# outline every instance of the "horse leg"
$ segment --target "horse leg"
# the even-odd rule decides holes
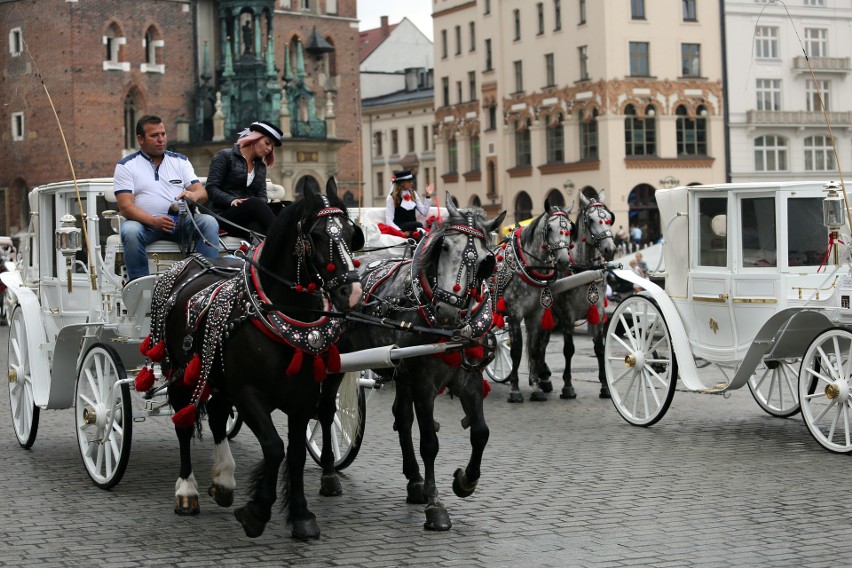
[[[577,397],[575,389],[572,382],[571,362],[575,352],[575,348],[573,340],[573,326],[566,326],[563,332],[563,353],[565,364],[565,368],[563,374],[563,387],[559,398],[566,399],[574,399]]]
[[[536,385],[536,389],[530,394],[530,400],[540,402],[548,400],[548,393],[552,391],[552,387],[549,377],[549,369],[547,369],[547,375],[543,378],[539,375],[545,358],[546,348],[549,338],[549,332],[541,329],[541,327],[527,326],[528,339],[527,344],[530,373],[530,385]]]
[[[451,528],[452,523],[444,505],[439,500],[435,477],[435,461],[439,448],[438,438],[433,425],[434,415],[434,395],[427,394],[420,396],[415,400],[414,405],[420,432],[420,452],[424,467],[425,478],[423,490],[426,501],[424,530],[446,531]]]
[[[292,526],[291,534],[293,538],[304,540],[320,538],[320,531],[315,515],[308,508],[304,490],[304,470],[307,452],[305,441],[305,434],[310,417],[309,413],[301,416],[291,412],[288,416],[288,442],[286,462],[285,466],[289,475],[289,484],[285,484],[282,490],[282,497],[289,505],[288,521]],[[289,490],[289,494],[284,492]]]
[[[233,502],[236,483],[234,475],[235,469],[235,462],[231,453],[226,433],[227,421],[231,411],[231,403],[220,396],[215,396],[207,401],[208,422],[214,439],[214,463],[212,471],[212,483],[208,489],[208,493],[220,507],[230,507]]]
[[[484,450],[489,438],[489,429],[485,421],[483,410],[483,398],[481,390],[474,388],[468,391],[462,392],[459,397],[467,418],[467,422],[470,428],[470,441],[472,449],[468,464],[465,469],[459,468],[454,472],[453,492],[459,497],[466,498],[474,492],[481,474],[480,467]],[[469,374],[470,382],[476,382],[476,374]]]
[[[200,514],[199,496],[197,483],[193,473],[191,459],[191,441],[195,427],[185,428],[175,426],[175,431],[179,442],[180,468],[179,475],[175,487],[175,505],[174,512],[180,516]],[[168,389],[168,396],[171,406],[177,411],[188,406],[191,394],[190,390],[181,384],[174,383]]]
[[[339,388],[344,375],[329,375],[323,383],[317,410],[318,419],[321,425],[321,429],[323,442],[320,462],[322,470],[320,494],[324,496],[338,496],[342,494],[342,486],[337,472],[334,467],[335,458],[332,443],[332,428],[336,410],[336,399]]]
[[[612,398],[607,383],[604,362],[604,351],[605,347],[604,342],[604,328],[603,324],[599,324],[594,331],[594,340],[593,338],[594,351],[598,364],[598,376],[601,387],[599,397],[605,399]]]
[[[512,362],[512,368],[509,377],[511,388],[508,399],[509,403],[522,403],[524,399],[518,384],[518,371],[520,366],[523,349],[522,336],[520,324],[520,318],[511,317],[509,322],[510,344],[510,355]]]
[[[403,459],[403,472],[408,481],[406,502],[412,504],[426,504],[424,493],[424,484],[414,450],[411,432],[414,417],[409,386],[397,383],[395,397],[392,410],[395,418],[393,428],[397,431]]]

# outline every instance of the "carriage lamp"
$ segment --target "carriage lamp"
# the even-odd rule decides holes
[[[838,192],[840,185],[836,182],[832,181],[827,183],[824,187],[827,194],[823,201],[823,207],[824,223],[830,232],[836,232],[840,230],[845,223],[845,214],[844,199]]]
[[[72,260],[77,251],[82,250],[81,243],[81,229],[76,226],[76,218],[70,214],[64,214],[60,220],[60,227],[55,230],[55,248],[66,258],[67,280],[68,293],[72,293]]]

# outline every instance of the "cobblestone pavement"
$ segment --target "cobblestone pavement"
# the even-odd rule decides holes
[[[131,463],[121,483],[110,492],[93,487],[83,468],[74,435],[72,410],[42,411],[37,441],[29,452],[19,448],[12,431],[7,388],[0,392],[0,474],[4,487],[0,508],[0,566],[297,566],[304,567],[463,566],[467,567],[570,566],[840,566],[852,564],[851,525],[847,493],[851,482],[841,468],[850,458],[826,452],[811,439],[800,417],[777,419],[764,414],[745,388],[726,397],[678,390],[667,416],[647,430],[624,423],[608,400],[599,400],[589,337],[578,337],[577,399],[507,404],[507,385],[495,385],[485,404],[491,435],[484,459],[482,480],[475,494],[464,501],[451,493],[452,471],[466,463],[469,447],[459,402],[441,395],[436,404],[441,449],[437,465],[439,489],[455,524],[449,533],[424,532],[422,506],[405,505],[405,482],[390,410],[394,386],[375,392],[369,401],[367,428],[360,454],[343,476],[345,495],[331,499],[318,496],[319,468],[309,461],[306,474],[309,502],[322,528],[322,539],[306,543],[293,541],[277,509],[262,538],[247,539],[229,509],[219,508],[204,494],[201,515],[185,519],[172,513],[174,484],[178,467],[177,444],[168,418],[134,424]],[[247,471],[259,458],[258,445],[249,432],[243,430],[231,445],[237,463],[238,505],[244,501]],[[201,488],[209,485],[213,438],[208,435],[194,445],[195,469]],[[561,341],[551,343],[548,360],[556,378],[562,375]],[[0,345],[6,345],[7,328],[1,328]],[[530,390],[524,376],[521,387],[528,399]]]

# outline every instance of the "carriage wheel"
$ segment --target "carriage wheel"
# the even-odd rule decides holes
[[[360,449],[366,424],[366,389],[358,384],[354,379],[346,378],[340,388],[357,388],[357,408],[345,408],[341,406],[341,393],[337,395],[337,409],[332,426],[331,437],[332,448],[334,455],[334,469],[340,471],[349,466],[355,459]],[[306,443],[308,451],[315,462],[321,466],[321,456],[323,445],[321,425],[318,420],[312,419],[307,426]],[[367,375],[373,371],[366,371]]]
[[[664,317],[655,302],[645,296],[638,295],[623,299],[614,312],[606,334],[604,360],[607,383],[616,409],[627,422],[637,426],[650,426],[660,420],[670,406],[675,390],[678,370],[673,350],[670,333]]]
[[[29,351],[22,308],[18,307],[13,312],[11,323],[8,348],[8,380],[12,420],[16,436],[20,445],[24,448],[29,448],[34,444],[38,428],[40,409],[34,404],[33,381],[29,359]]]
[[[816,441],[829,451],[840,453],[849,453],[852,449],[852,393],[850,393],[850,358],[852,358],[852,332],[843,328],[832,328],[823,332],[814,339],[806,352],[799,372],[798,391],[802,414],[809,431]]]
[[[94,484],[103,489],[108,489],[118,484],[125,472],[129,460],[133,421],[132,416],[131,397],[128,384],[118,382],[127,379],[124,366],[116,351],[108,345],[95,344],[87,352],[79,369],[75,392],[75,426],[83,463]]]
[[[228,440],[233,440],[239,432],[243,424],[243,421],[236,407],[232,407],[232,414],[228,418],[226,424],[226,435]]]
[[[754,373],[749,379],[747,384],[753,396],[762,409],[771,415],[785,418],[797,413],[800,409],[796,378],[798,374],[797,364],[801,361],[797,359],[792,361],[766,361],[764,365],[758,366]]]
[[[493,382],[502,384],[508,382],[512,367],[512,362],[510,353],[511,343],[510,334],[508,329],[495,329],[495,350],[493,360],[486,366],[484,370],[486,374]]]

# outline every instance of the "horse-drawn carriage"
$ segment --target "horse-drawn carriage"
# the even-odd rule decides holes
[[[688,390],[721,393],[747,385],[761,408],[773,416],[787,417],[801,411],[808,430],[826,450],[844,453],[852,452],[852,381],[852,310],[852,273],[845,199],[838,184],[819,182],[770,182],[697,186],[659,190],[656,195],[664,234],[665,289],[624,269],[615,273],[644,291],[626,299],[615,309],[607,334],[605,354],[606,376],[617,411],[631,424],[648,427],[662,418],[672,401],[678,376]],[[713,363],[726,377],[721,384],[706,384],[699,369]]]

